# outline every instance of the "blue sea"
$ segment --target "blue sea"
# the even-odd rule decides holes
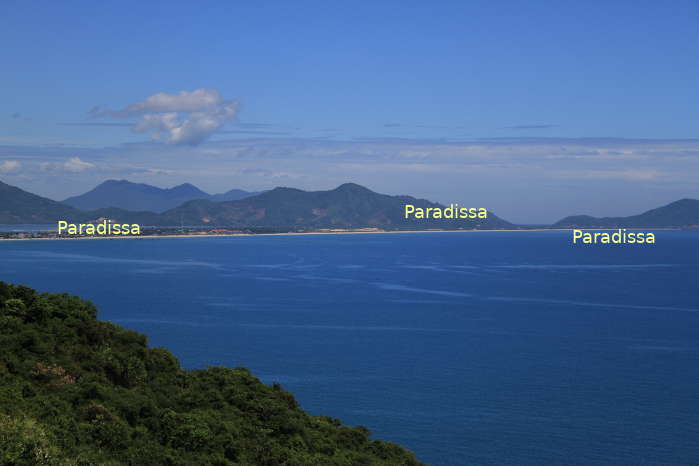
[[[570,232],[552,231],[197,238],[34,241],[0,242],[0,280],[25,284],[44,291],[73,293],[95,302],[102,318],[150,335],[150,344],[170,348],[187,369],[212,365],[247,366],[266,383],[277,381],[294,393],[307,412],[340,418],[347,424],[368,426],[377,438],[399,443],[414,451],[420,460],[435,465],[699,465],[699,231],[658,231],[656,245],[572,245]]]

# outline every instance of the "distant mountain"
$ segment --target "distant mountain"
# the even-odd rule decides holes
[[[638,215],[626,217],[611,217],[597,218],[585,215],[569,216],[552,225],[557,228],[641,228],[664,227],[678,227],[699,226],[699,200],[693,199],[681,199],[665,206],[650,210]]]
[[[185,202],[197,199],[206,199],[214,201],[226,201],[239,199],[256,194],[236,189],[231,190],[223,194],[211,195],[188,183],[165,189],[141,183],[135,183],[124,180],[107,180],[90,191],[81,195],[65,199],[63,203],[82,210],[89,210],[105,208],[117,208],[134,211],[143,211],[162,212],[177,207]]]
[[[182,223],[193,226],[264,227],[296,229],[346,228],[374,227],[384,229],[494,229],[513,228],[512,224],[489,212],[487,219],[417,219],[404,217],[404,204],[413,204],[416,208],[444,207],[439,204],[409,196],[395,196],[380,194],[356,184],[348,183],[327,191],[305,191],[293,188],[281,187],[255,195],[236,189],[223,194],[211,196],[188,183],[166,190],[142,184],[110,180],[84,196],[106,185],[124,184],[137,186],[142,192],[165,191],[181,196],[204,194],[208,199],[189,200],[162,213],[113,207],[83,210],[39,196],[0,182],[0,224],[53,224],[60,220],[72,222],[86,222],[104,218],[127,223],[138,223],[144,226],[176,226]],[[683,199],[635,216],[598,218],[582,215],[567,217],[551,226],[557,228],[633,228],[684,227],[699,226],[699,199]],[[240,199],[215,202],[210,199],[229,199],[242,195],[248,196]]]
[[[356,184],[348,183],[328,191],[303,191],[298,189],[281,187],[253,196],[233,201],[215,202],[208,200],[193,200],[160,214],[146,211],[133,211],[112,207],[86,211],[32,194],[15,187],[0,183],[0,223],[15,224],[49,224],[64,220],[75,223],[107,218],[120,222],[137,223],[146,226],[209,225],[237,227],[270,227],[298,229],[375,227],[386,229],[410,229],[507,228],[513,226],[489,212],[487,219],[430,219],[420,220],[404,218],[404,204],[412,204],[418,208],[441,207],[429,201],[408,196],[393,196],[376,193]],[[196,188],[190,185],[183,185],[177,190],[194,193]],[[223,195],[237,195],[229,192]]]
[[[0,224],[54,224],[61,220],[72,222],[86,222],[102,218],[119,219],[127,219],[131,223],[139,223],[143,225],[156,225],[161,221],[158,214],[150,212],[134,212],[116,208],[110,208],[85,211],[28,192],[16,187],[0,182]]]
[[[233,189],[221,194],[210,195],[208,200],[216,202],[232,201],[237,200],[243,199],[249,197],[260,194],[260,192],[250,192],[238,189]]]
[[[408,196],[394,196],[379,194],[357,184],[348,183],[328,191],[304,191],[292,188],[279,187],[258,195],[235,201],[217,203],[205,200],[190,201],[161,215],[161,223],[175,225],[181,222],[188,225],[223,225],[243,227],[326,228],[351,228],[374,227],[387,229],[472,228],[507,228],[513,225],[488,212],[488,219],[431,219],[420,220],[404,218],[404,205],[409,204],[423,208],[441,206],[429,201]]]
[[[0,182],[0,224],[46,224],[55,223],[59,220],[69,217],[79,217],[85,214],[70,206],[24,191],[19,188]]]

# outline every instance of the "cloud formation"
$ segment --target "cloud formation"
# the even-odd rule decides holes
[[[0,173],[2,174],[6,174],[13,173],[19,171],[21,164],[17,161],[12,160],[8,160],[1,163],[0,164]]]
[[[58,171],[74,173],[81,173],[96,168],[96,165],[92,163],[84,161],[78,157],[72,157],[64,162],[43,162],[39,164],[41,169],[47,171]]]
[[[131,118],[137,116],[141,118],[132,128],[136,132],[150,134],[154,140],[163,140],[169,144],[180,145],[196,145],[206,140],[209,136],[235,117],[238,111],[238,102],[234,100],[225,100],[216,89],[199,89],[192,91],[182,91],[176,94],[160,93],[149,96],[145,100],[134,103],[121,110],[114,111],[97,107],[92,109],[90,113],[92,117]]]
[[[95,167],[95,164],[81,160],[79,157],[72,157],[62,165],[68,171],[77,173],[89,170]]]

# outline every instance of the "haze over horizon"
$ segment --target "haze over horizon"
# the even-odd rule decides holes
[[[162,5],[125,2],[110,6],[83,2],[63,4],[10,2],[1,21],[0,38],[13,47],[4,54],[0,91],[0,181],[55,200],[81,194],[110,178],[170,187],[187,182],[213,194],[235,188],[256,192],[282,185],[307,190],[326,190],[351,181],[385,194],[406,194],[439,202],[485,207],[514,223],[551,223],[567,215],[622,216],[636,214],[682,198],[699,198],[698,92],[699,3],[680,0],[669,6],[650,2],[537,3],[442,2],[437,5],[403,2],[344,5],[272,2],[264,6],[212,4],[199,9],[181,1]]]

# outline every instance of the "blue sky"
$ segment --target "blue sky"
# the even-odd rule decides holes
[[[344,181],[355,181],[381,192],[416,195],[440,201],[482,205],[513,221],[547,222],[568,214],[618,215],[636,213],[682,197],[699,197],[696,179],[699,174],[699,2],[667,2],[387,2],[109,2],[4,2],[0,21],[2,71],[0,81],[0,180],[59,200],[88,189],[107,178],[123,178],[167,186],[189,181],[212,193],[233,188],[262,189],[282,185],[324,190]],[[201,96],[214,99],[205,109],[192,102]],[[163,116],[170,111],[177,113],[175,122]]]

